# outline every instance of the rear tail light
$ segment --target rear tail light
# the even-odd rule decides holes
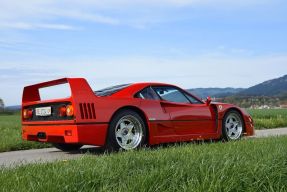
[[[69,116],[73,116],[74,114],[74,109],[72,105],[68,105],[66,108],[66,115]]]
[[[31,109],[24,109],[23,112],[23,118],[25,119],[29,119],[33,117],[33,110]]]
[[[66,116],[66,106],[63,106],[59,108],[59,116],[64,117]]]
[[[74,109],[72,105],[66,105],[68,106],[63,106],[59,108],[59,116],[63,117],[67,116],[70,117],[74,115]]]

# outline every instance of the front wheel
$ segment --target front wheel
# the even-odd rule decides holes
[[[227,113],[224,118],[222,123],[222,134],[223,140],[228,141],[232,141],[239,140],[242,136],[244,128],[244,123],[242,117],[240,113],[234,110],[228,112]]]
[[[119,149],[128,150],[134,149],[138,148],[144,144],[146,139],[146,127],[144,122],[140,115],[134,111],[130,110],[123,110],[116,114],[112,120],[109,127],[109,131],[107,141],[107,149],[110,151],[118,151]]]
[[[74,144],[58,143],[53,143],[53,146],[58,149],[66,152],[71,151],[75,151],[80,149],[83,145],[78,144]]]

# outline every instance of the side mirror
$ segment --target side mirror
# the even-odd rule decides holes
[[[212,100],[210,96],[208,96],[206,100],[206,104],[209,105],[210,105],[210,104]]]

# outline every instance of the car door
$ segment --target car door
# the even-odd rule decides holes
[[[216,132],[215,121],[212,114],[210,107],[201,101],[195,98],[191,95],[176,87],[172,86],[152,86],[153,90],[158,94],[161,99],[161,106],[165,112],[170,114],[171,121],[177,135],[207,134]]]
[[[149,86],[138,92],[135,96],[135,98],[139,98],[142,99],[141,102],[141,107],[143,111],[147,114],[149,119],[148,120],[151,127],[150,131],[152,136],[157,137],[169,137],[174,136],[176,135],[175,130],[170,120],[170,114],[165,111],[162,107],[161,105],[161,101],[160,97],[154,92],[154,90]]]

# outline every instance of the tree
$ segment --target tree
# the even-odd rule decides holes
[[[0,111],[4,111],[4,107],[5,107],[3,99],[0,98]]]

